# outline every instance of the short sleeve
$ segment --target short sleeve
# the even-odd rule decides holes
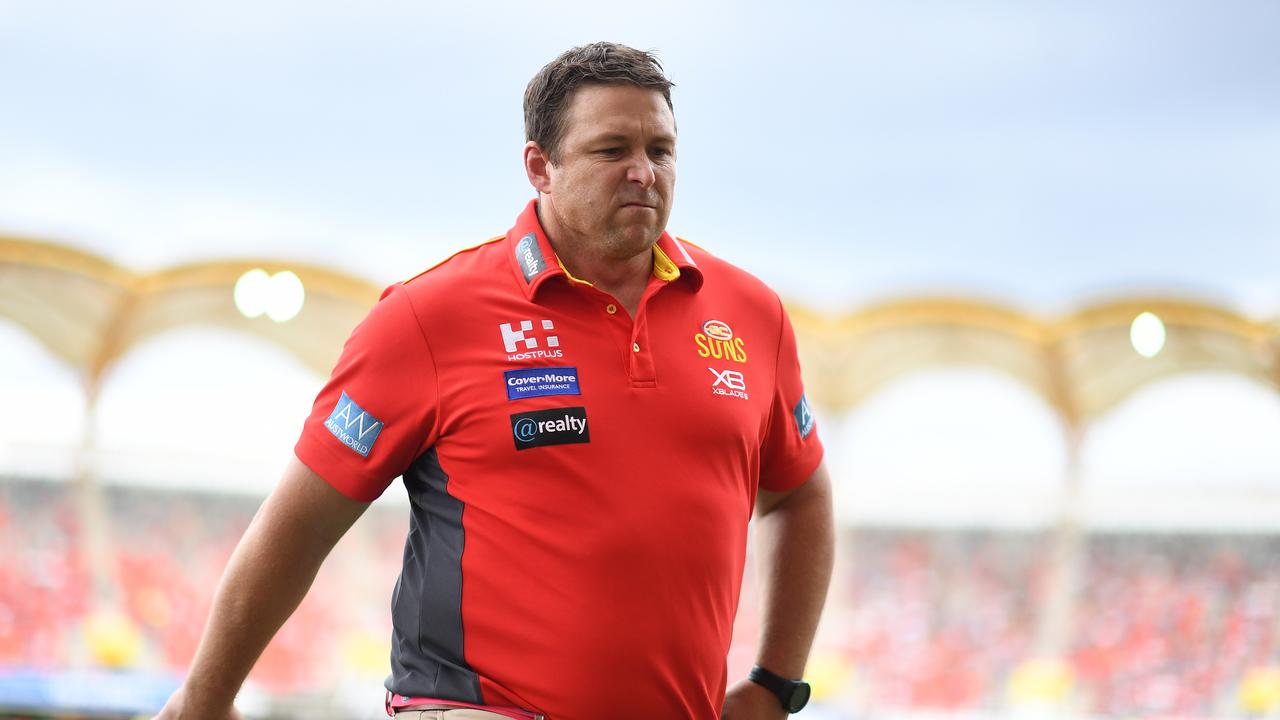
[[[405,288],[393,285],[354,330],[324,388],[319,392],[294,451],[301,461],[347,497],[366,502],[377,498],[434,440],[438,393],[434,360]]]
[[[781,322],[775,383],[769,419],[761,452],[760,488],[775,492],[789,490],[803,484],[816,470],[823,457],[823,447],[817,432],[816,423],[804,391],[793,329],[789,319],[779,300]]]

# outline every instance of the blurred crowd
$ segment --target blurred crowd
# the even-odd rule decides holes
[[[1033,700],[1067,704],[1080,712],[1103,716],[1239,714],[1240,683],[1251,670],[1275,664],[1280,592],[1280,535],[1089,534],[1073,556],[1056,552],[1052,533],[854,528],[842,534],[841,556],[815,662],[838,660],[843,670],[821,690],[832,702],[869,709],[994,710]],[[83,514],[67,484],[0,480],[0,669],[56,670],[111,662],[124,668],[181,673],[194,653],[217,579],[260,501],[254,497],[114,488],[102,490],[111,546],[108,595],[94,589],[95,573],[81,543]],[[408,507],[379,503],[342,540],[299,610],[273,642],[250,679],[273,694],[307,693],[330,687],[352,673],[385,674],[390,629],[388,608],[407,526]],[[730,664],[749,662],[757,612],[749,572]],[[1011,681],[1047,650],[1067,673],[1061,678],[1018,684]],[[105,601],[127,620],[125,628],[94,629]],[[1058,613],[1059,637],[1046,630],[1046,612]],[[1054,592],[1070,594],[1066,602],[1050,603]],[[1072,563],[1075,573],[1061,573],[1063,562]]]
[[[1250,535],[1092,534],[1082,538],[1073,585],[1052,585],[1055,556],[1051,535],[1018,533],[857,531],[847,540],[848,562],[837,581],[845,592],[833,612],[844,619],[825,640],[848,655],[860,703],[868,707],[923,707],[949,709],[997,709],[1016,702],[1062,700],[1081,712],[1107,716],[1162,715],[1168,716],[1239,715],[1241,683],[1250,671],[1275,664],[1280,602],[1280,537]],[[1070,670],[1067,684],[1042,681],[1040,689],[1012,688],[1010,681],[1028,661],[1044,654],[1049,594],[1073,586],[1070,602],[1061,603],[1065,631],[1053,653]]]
[[[0,481],[0,575],[0,667],[51,670],[102,665],[181,674],[193,658],[218,579],[261,500],[244,496],[163,492],[120,488],[105,488],[103,501],[111,546],[108,593],[94,592],[94,572],[80,539],[85,529],[74,493],[67,484]],[[249,678],[268,692],[288,694],[329,687],[352,672],[383,673],[390,633],[389,604],[407,524],[407,511],[374,507],[335,549],[301,606],[269,646]],[[113,616],[125,617],[124,628]]]

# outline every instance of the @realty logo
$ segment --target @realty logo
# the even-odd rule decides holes
[[[590,443],[590,437],[586,412],[584,407],[569,407],[518,413],[510,416],[512,432],[516,450],[523,450],[542,446]]]
[[[522,443],[530,443],[538,436],[538,426],[536,421],[526,417],[519,420],[515,425],[514,432],[517,442]]]
[[[543,272],[546,268],[546,262],[538,243],[535,233],[528,233],[516,245],[515,252],[527,284],[531,283],[535,277]]]

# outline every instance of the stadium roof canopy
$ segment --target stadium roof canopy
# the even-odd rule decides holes
[[[1143,386],[1177,373],[1214,371],[1236,373],[1280,390],[1280,318],[1268,322],[1248,318],[1223,308],[1174,298],[1126,298],[1095,304],[1054,319],[965,298],[910,298],[839,314],[791,305],[810,396],[820,406],[835,413],[855,407],[886,384],[909,373],[931,367],[964,365],[994,368],[1013,376],[1055,409],[1069,425],[1077,426],[1101,415]],[[182,265],[151,273],[138,273],[93,255],[54,243],[0,236],[0,315],[22,327],[81,377],[87,392],[95,393],[105,372],[137,345],[164,332],[184,326],[218,326],[250,334],[283,348],[320,375],[328,373],[347,335],[378,297],[379,286],[331,269],[276,259],[250,258]],[[306,288],[306,304],[294,319],[280,323],[264,317],[246,318],[235,307],[232,290],[242,274],[253,268],[294,271]],[[1131,321],[1142,311],[1160,316],[1168,333],[1164,349],[1152,359],[1135,353],[1130,340]]]
[[[185,326],[219,326],[241,331],[282,347],[317,373],[327,374],[348,334],[378,298],[380,289],[367,281],[326,268],[262,258],[186,264],[147,274],[135,272],[94,255],[60,245],[0,236],[0,315],[26,329],[50,352],[79,373],[87,389],[96,389],[105,372],[135,346],[163,332]],[[289,269],[299,276],[306,289],[306,301],[300,313],[288,322],[278,323],[264,316],[250,319],[238,312],[231,292],[240,276],[252,267],[272,272]]]

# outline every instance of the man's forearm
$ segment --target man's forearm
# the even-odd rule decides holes
[[[184,716],[215,717],[230,707],[238,690],[267,644],[301,602],[328,553],[366,506],[344,498],[296,461],[259,511],[234,552],[217,590],[202,639],[182,690]]]
[[[314,579],[324,555],[307,557],[304,553],[292,553],[276,544],[285,533],[276,532],[259,522],[261,515],[242,538],[218,586],[202,638],[185,684],[185,694],[189,707],[217,709],[229,707],[252,667],[271,639],[300,603]]]
[[[756,544],[762,600],[762,624],[761,643],[757,656],[757,663],[784,677],[799,678],[803,673],[827,594],[834,561],[834,527],[830,483],[825,468],[820,467],[806,484],[774,505],[757,519]]]

